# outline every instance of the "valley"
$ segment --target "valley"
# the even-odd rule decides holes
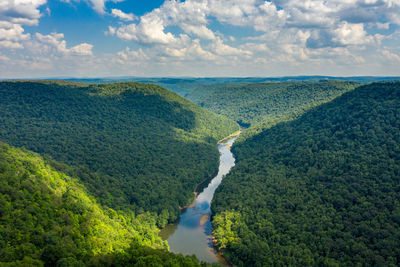
[[[10,265],[61,266],[209,266],[231,263],[237,266],[286,266],[399,265],[399,220],[400,134],[400,82],[359,83],[353,80],[312,80],[279,81],[202,79],[181,84],[178,91],[187,99],[157,85],[134,82],[100,83],[79,83],[75,81],[0,81],[0,227],[0,262]],[[198,191],[195,202],[191,205],[194,190]],[[190,83],[192,89],[183,90]]]
[[[197,195],[193,204],[186,208],[180,216],[178,223],[167,226],[160,234],[168,243],[172,252],[177,253],[181,253],[185,255],[190,255],[194,254],[199,260],[207,262],[219,262],[226,265],[226,262],[222,255],[215,251],[212,240],[212,229],[210,217],[212,215],[210,207],[215,191],[218,187],[223,179],[234,165],[235,160],[232,153],[230,152],[230,148],[237,137],[237,135],[219,143],[218,147],[220,152],[219,169],[217,174],[204,189]]]
[[[130,0],[0,0],[0,267],[353,267],[400,267],[400,0],[284,0]]]

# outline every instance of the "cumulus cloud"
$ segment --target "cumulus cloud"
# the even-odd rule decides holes
[[[137,18],[134,14],[130,13],[125,13],[118,9],[112,9],[111,11],[111,15],[125,21],[132,21],[137,19]]]
[[[201,42],[197,39],[196,39],[188,45],[182,48],[171,48],[167,47],[165,50],[165,54],[168,56],[178,58],[181,60],[198,60],[198,59],[207,61],[216,59],[216,56],[212,53],[210,51],[204,50],[200,43]]]
[[[148,59],[147,55],[144,53],[142,49],[138,49],[137,51],[133,50],[133,52],[128,46],[125,50],[118,52],[118,56],[124,61],[139,61]]]
[[[68,48],[66,42],[63,38],[64,38],[64,34],[60,33],[52,33],[48,35],[43,35],[39,33],[36,33],[35,36],[38,42],[39,42],[38,47],[43,51],[54,56],[73,55],[77,55],[88,56],[92,55],[92,51],[93,45],[86,43],[82,43],[78,45]]]
[[[335,35],[333,38],[333,40],[343,45],[360,45],[368,43],[372,41],[372,36],[368,36],[365,30],[364,31],[364,26],[362,23],[354,24],[343,22],[338,28],[333,31]]]
[[[186,61],[192,58],[205,61],[212,59],[217,65],[232,60],[238,63],[251,62],[258,64],[279,64],[286,62],[295,66],[302,64],[320,64],[325,61],[330,63],[340,62],[340,66],[365,63],[373,56],[364,54],[378,49],[384,43],[393,38],[392,28],[400,25],[400,2],[391,0],[312,0],[308,1],[286,0],[265,1],[261,0],[192,0],[180,1],[164,1],[164,4],[139,18],[137,22],[108,27],[107,34],[116,36],[123,40],[133,42],[143,48],[142,52],[150,62],[169,59]],[[229,29],[236,28],[244,34],[232,37],[232,32],[225,33],[219,25],[227,25]],[[381,56],[388,55],[385,51]]]
[[[133,40],[142,43],[147,43],[168,44],[177,41],[173,34],[169,32],[167,33],[164,32],[165,26],[164,22],[156,16],[146,16],[141,18],[141,21],[138,25],[134,24],[125,25],[119,28],[116,33],[119,38],[126,40]]]
[[[23,48],[23,46],[21,42],[30,38],[30,34],[25,34],[23,29],[21,25],[15,24],[8,22],[4,21],[0,21],[0,47],[6,48],[17,49]]]
[[[86,43],[80,43],[69,46],[61,33],[43,34],[31,34],[24,32],[24,25],[37,25],[41,15],[39,9],[47,0],[2,0],[0,4],[0,47],[30,51],[34,51],[43,56],[43,60],[34,60],[38,66],[47,66],[52,63],[44,60],[46,55],[65,60],[85,56],[99,65],[109,66],[121,70],[126,63],[127,69],[133,66],[146,66],[149,71],[168,65],[168,71],[174,71],[171,66],[182,67],[181,71],[194,70],[203,64],[209,69],[210,64],[218,65],[219,71],[236,69],[240,75],[244,69],[249,76],[256,71],[273,71],[264,73],[270,75],[275,71],[284,73],[302,66],[301,70],[319,71],[331,69],[334,64],[338,68],[349,66],[358,66],[387,61],[398,64],[398,42],[396,31],[400,25],[400,2],[391,0],[311,0],[307,1],[289,0],[167,0],[159,7],[139,17],[116,8],[106,9],[107,2],[117,2],[121,0],[85,0],[99,15],[108,14],[120,20],[108,26],[105,32],[105,36],[115,36],[123,40],[128,48],[110,55],[93,56],[93,45]],[[72,3],[81,0],[60,0]],[[105,64],[101,57],[111,63]]]
[[[291,27],[303,30],[309,29],[310,33],[308,44],[308,48],[333,47],[344,45],[361,45],[372,41],[373,39],[364,28],[367,23],[373,24],[380,29],[388,29],[389,22],[378,21],[378,14],[381,18],[383,13],[391,23],[396,23],[397,15],[397,5],[388,0],[373,1],[369,0],[362,1],[356,0],[350,0],[344,1],[340,0],[324,1],[320,0],[308,1],[283,0],[271,1],[249,0],[236,1],[226,0],[188,0],[184,2],[176,1],[167,1],[160,7],[141,17],[140,22],[121,26],[117,31],[117,36],[122,39],[135,41],[143,43],[157,43],[166,44],[176,40],[173,33],[166,31],[168,26],[177,26],[186,34],[206,40],[216,40],[216,33],[209,28],[209,18],[213,18],[220,22],[240,27],[253,27],[255,31],[262,32],[265,38],[273,38],[283,31],[290,31]]]
[[[37,25],[39,19],[41,15],[38,8],[42,5],[46,3],[46,0],[20,0],[16,1],[12,0],[2,0],[0,3],[0,21],[7,21],[14,24],[27,25]]]
[[[229,46],[229,45],[224,44],[222,40],[219,37],[211,47],[215,52],[215,53],[221,56],[238,56],[243,55],[248,56],[252,55],[252,52]]]
[[[190,34],[193,34],[203,39],[210,40],[216,39],[215,38],[215,34],[209,29],[204,25],[198,25],[200,26],[187,24],[182,24],[181,26],[184,31]]]
[[[30,34],[24,32],[23,26],[26,25],[32,26],[38,24],[39,19],[41,16],[39,9],[39,7],[46,3],[46,0],[21,0],[17,1],[11,0],[2,0],[0,3],[0,47],[4,48],[13,49],[21,49],[24,47],[22,43],[30,38]]]
[[[93,55],[92,51],[93,45],[86,43],[81,43],[81,44],[71,47],[69,50],[70,53],[78,55],[90,56]]]

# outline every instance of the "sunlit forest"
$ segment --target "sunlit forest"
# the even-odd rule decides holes
[[[79,178],[73,178],[61,172],[56,171],[47,161],[37,154],[29,151],[14,148],[0,142],[0,212],[1,218],[0,239],[0,258],[3,263],[7,261],[7,266],[126,266],[130,265],[141,266],[201,266],[196,258],[173,254],[168,252],[168,244],[159,237],[155,218],[146,214],[135,216],[134,212],[125,212],[101,207],[94,197],[89,194],[83,185],[79,183]]]

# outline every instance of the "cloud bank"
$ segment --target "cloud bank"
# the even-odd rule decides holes
[[[36,25],[42,15],[38,8],[45,4],[45,0],[18,1],[6,0],[6,4],[0,4],[0,47],[7,49],[23,49],[27,51],[34,51],[34,47],[41,45],[57,59],[70,60],[78,55],[92,58],[83,62],[76,59],[68,63],[84,64],[87,70],[81,75],[97,75],[190,76],[270,76],[312,74],[337,75],[400,75],[400,2],[391,0],[309,0],[305,1],[291,0],[206,0],[166,1],[158,8],[152,10],[139,17],[134,16],[134,10],[122,10],[118,8],[107,8],[107,1],[117,7],[120,0],[85,0],[105,21],[109,16],[115,21],[109,21],[107,29],[98,29],[105,33],[104,37],[124,45],[124,49],[110,53],[93,52],[94,46],[85,42],[68,48],[61,32],[48,35],[36,34],[32,36],[24,31],[24,25]],[[0,62],[11,58],[8,53],[0,53]]]

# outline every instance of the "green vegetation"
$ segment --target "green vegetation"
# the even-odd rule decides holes
[[[376,83],[360,87],[306,113],[296,120],[279,124],[234,146],[233,150],[238,163],[222,182],[212,202],[214,233],[218,245],[223,248],[226,256],[238,266],[400,266],[400,260],[400,91],[400,83]]]
[[[77,265],[90,262],[95,256],[112,253],[120,253],[129,248],[132,241],[139,246],[146,246],[166,252],[167,246],[158,236],[158,230],[155,225],[155,220],[148,216],[136,217],[131,213],[118,212],[114,210],[101,208],[94,198],[88,195],[84,187],[75,179],[56,171],[37,154],[10,147],[0,142],[0,262],[21,265],[25,264],[40,265],[44,263],[49,266],[73,266],[60,264],[73,263]]]
[[[264,130],[280,122],[292,120],[298,117],[306,111],[323,103],[328,102],[346,92],[354,89],[359,84],[351,82],[331,81],[322,81],[320,82],[275,82],[255,83],[243,85],[233,84],[229,84],[209,85],[200,87],[189,93],[186,97],[197,104],[214,112],[228,117],[236,121],[241,125],[245,127],[253,126],[239,138],[239,142]]]
[[[150,212],[157,217],[157,225],[161,226],[176,219],[179,212],[179,206],[186,206],[193,199],[193,191],[197,185],[216,171],[218,167],[218,152],[215,144],[220,139],[237,130],[238,126],[232,121],[203,109],[185,100],[176,94],[155,85],[134,83],[123,83],[100,85],[85,85],[68,82],[20,82],[0,82],[0,140],[14,146],[23,147],[54,159],[53,166],[74,177],[79,177],[80,181],[101,204],[116,209],[122,209],[140,214]]]

